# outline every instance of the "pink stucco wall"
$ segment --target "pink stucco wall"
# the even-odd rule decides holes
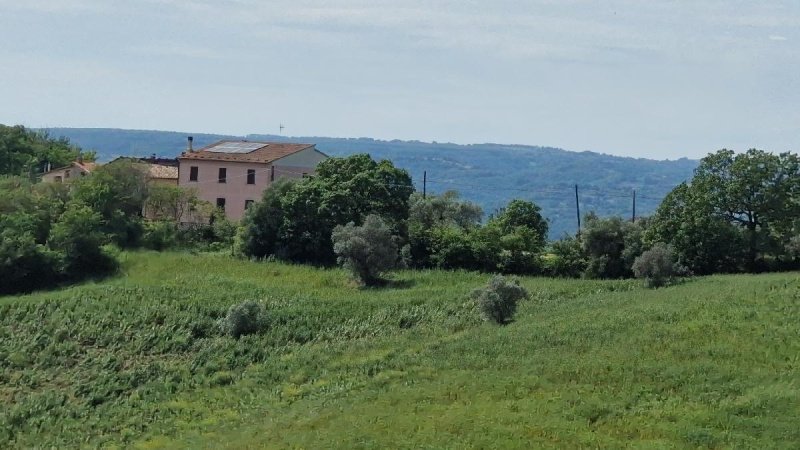
[[[270,164],[243,162],[221,161],[190,159],[182,159],[180,163],[178,185],[183,187],[196,189],[200,198],[216,206],[218,198],[225,198],[225,212],[227,217],[232,220],[239,220],[244,216],[246,200],[259,201],[263,192],[269,185],[271,181],[273,170]],[[295,178],[302,177],[303,173],[313,174],[314,170],[307,167],[283,166],[276,165],[274,171],[274,178],[284,177]],[[227,168],[226,183],[219,183],[218,177],[219,168]],[[247,184],[247,169],[255,169],[255,184]],[[190,174],[192,165],[198,167],[198,181],[190,181]]]

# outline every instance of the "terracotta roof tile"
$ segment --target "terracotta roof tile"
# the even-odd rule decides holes
[[[260,142],[246,141],[253,144],[262,144],[264,145],[248,153],[227,153],[208,151],[208,149],[215,147],[221,144],[232,143],[239,143],[243,141],[221,141],[190,153],[185,151],[178,159],[187,159],[246,162],[269,163],[309,148],[314,148],[314,144],[273,143],[267,142]]]
[[[148,173],[148,177],[151,179],[178,179],[178,167],[156,164],[149,164]]]

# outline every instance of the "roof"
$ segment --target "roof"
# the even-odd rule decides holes
[[[43,175],[58,171],[61,171],[66,169],[70,169],[74,167],[89,173],[96,169],[98,164],[91,162],[81,162],[75,161],[64,167],[54,168],[41,174]]]
[[[148,174],[147,174],[150,179],[178,179],[178,167],[159,164],[149,164],[148,170]]]
[[[315,148],[314,144],[275,143],[271,142],[236,141],[221,141],[193,152],[184,152],[178,159],[210,160],[225,161],[269,163],[310,148]]]

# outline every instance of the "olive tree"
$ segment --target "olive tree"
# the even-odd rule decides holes
[[[398,249],[392,238],[391,231],[381,218],[375,215],[367,215],[363,225],[357,226],[352,222],[334,229],[332,235],[333,246],[339,264],[351,270],[361,283],[368,286],[380,284],[382,280],[381,275],[396,266],[398,261]]]

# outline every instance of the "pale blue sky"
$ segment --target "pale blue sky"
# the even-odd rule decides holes
[[[481,1],[391,0],[288,0],[266,1],[244,0],[0,0],[0,123],[44,127],[110,127],[236,134],[276,133],[281,122],[289,135],[412,139],[475,143],[488,142],[545,145],[623,155],[661,158],[698,157],[722,147],[797,151],[800,138],[800,2],[793,0],[761,1],[517,0]]]

